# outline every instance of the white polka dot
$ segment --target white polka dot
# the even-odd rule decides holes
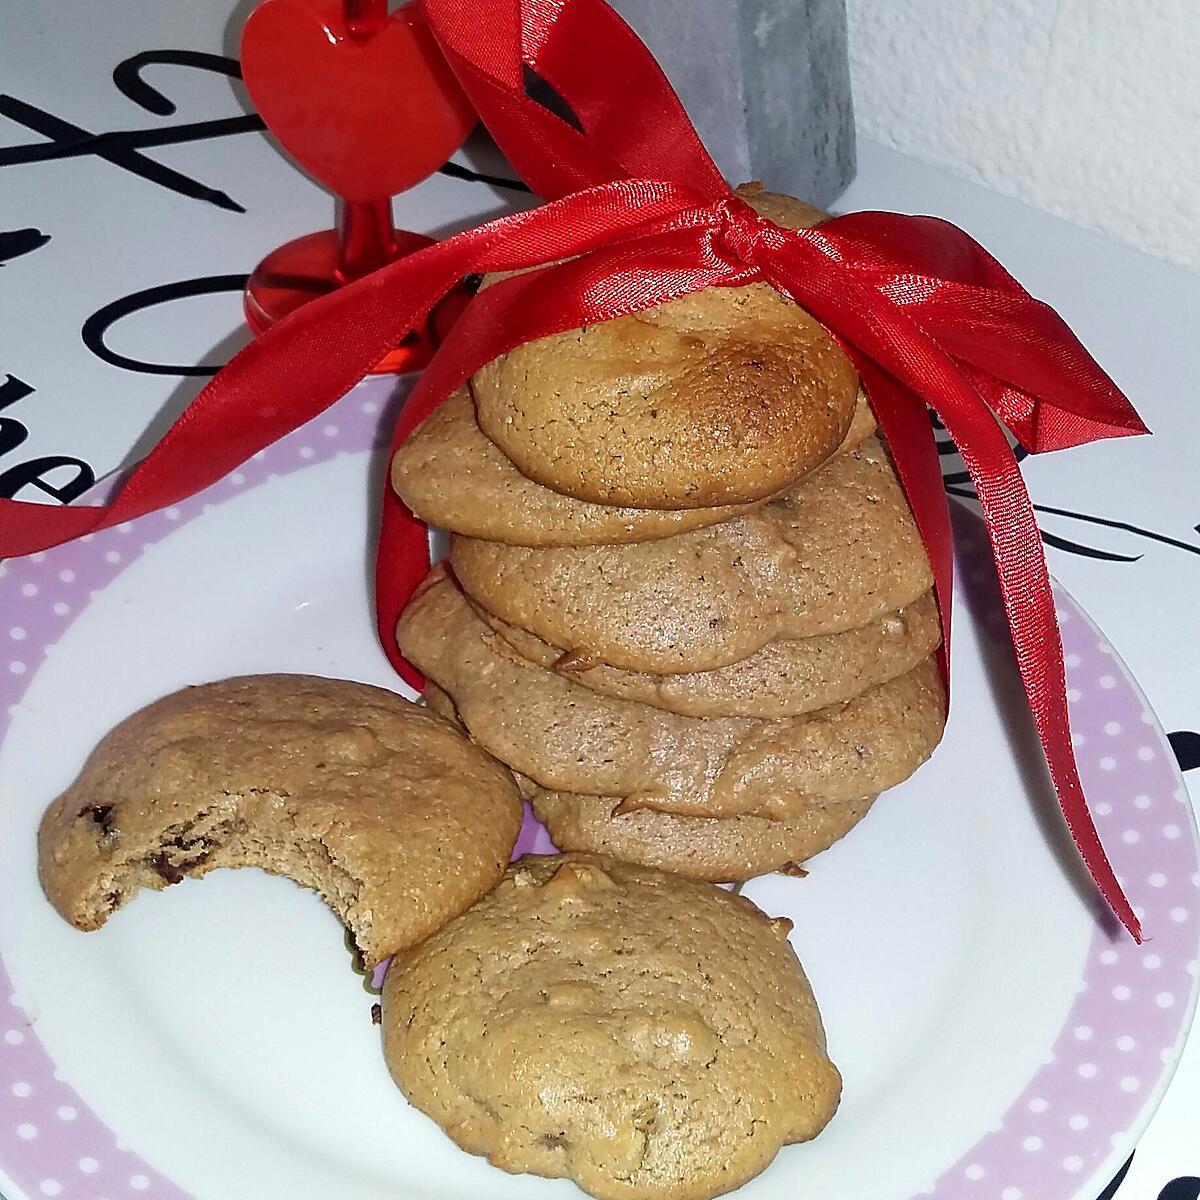
[[[127,534],[132,531],[133,523],[129,521],[120,523],[116,528],[120,534]]]
[[[119,1137],[114,1138],[114,1144],[119,1151],[124,1152],[128,1152],[130,1147]]]
[[[1140,761],[1147,762],[1151,761],[1156,757],[1154,749],[1148,746],[1141,746],[1136,752],[1137,757]]]
[[[1140,1080],[1133,1076],[1126,1076],[1121,1079],[1120,1084],[1121,1089],[1128,1093],[1136,1092],[1141,1087]]]
[[[1170,1064],[1175,1057],[1175,1050],[1171,1047],[1165,1047],[1160,1052],[1159,1056],[1161,1061],[1165,1064]]]
[[[1106,674],[1100,677],[1098,681],[1101,688],[1109,690],[1115,687],[1116,683],[1114,676]]]
[[[1181,835],[1181,830],[1179,826],[1175,824],[1169,824],[1163,827],[1162,833],[1164,837],[1169,840],[1177,840]]]
[[[1146,911],[1144,906],[1136,905],[1132,905],[1131,907],[1134,914],[1138,921],[1141,921],[1145,919]]]
[[[65,603],[60,601],[55,603],[53,606],[53,612],[59,616],[65,616],[70,611],[69,606]]]
[[[82,536],[79,540],[84,543],[90,543],[94,541],[95,535],[96,534],[90,533]]]
[[[71,1121],[75,1119],[77,1115],[76,1109],[70,1105],[63,1105],[58,1108],[57,1115],[62,1121]]]
[[[1149,877],[1148,881],[1151,887],[1160,888],[1165,886],[1167,882],[1166,875],[1156,872]]]
[[[1142,960],[1143,967],[1149,970],[1157,970],[1161,965],[1161,958],[1156,954],[1146,954]]]
[[[99,1162],[91,1156],[80,1159],[77,1165],[79,1170],[86,1174],[93,1174],[97,1172],[99,1168]]]
[[[23,584],[21,590],[22,594],[27,597],[32,597],[38,595],[38,589],[35,584],[27,582],[28,583]]]
[[[1161,992],[1156,997],[1156,1004],[1161,1008],[1165,1009],[1173,1007],[1175,1003],[1175,997],[1172,993],[1166,992]]]
[[[1071,744],[1075,747],[1080,747],[1087,744],[1087,739],[1085,735],[1075,732],[1071,732]]]
[[[1064,662],[1067,667],[1072,668],[1076,668],[1081,665],[1081,659],[1079,655],[1073,653],[1065,656]]]
[[[1143,810],[1147,809],[1151,806],[1152,802],[1150,797],[1143,794],[1135,795],[1133,802],[1136,808]]]
[[[15,626],[10,629],[9,636],[14,640],[20,641],[25,639],[27,635],[27,631],[23,627]]]
[[[9,673],[16,675],[22,675],[26,673],[26,664],[22,661],[18,660],[14,660],[9,663]]]
[[[109,550],[104,555],[105,561],[111,564],[116,564],[122,561],[122,556],[117,550]]]
[[[1191,876],[1192,885],[1197,888],[1200,888],[1200,872],[1194,872]]]
[[[171,521],[175,521],[179,520],[182,514],[180,509],[174,505],[164,510],[164,515],[167,520]]]
[[[241,472],[233,472],[229,477],[231,483],[235,486],[242,486],[246,481],[246,476]]]
[[[367,414],[376,414],[379,410],[379,406],[376,402],[368,400],[362,404],[362,411]]]
[[[149,1186],[150,1181],[145,1175],[137,1174],[131,1177],[129,1181],[131,1187],[135,1190],[146,1190]]]
[[[1129,829],[1122,834],[1122,840],[1127,844],[1137,844],[1140,840],[1140,834],[1137,830]]]
[[[1119,735],[1122,730],[1121,724],[1113,720],[1105,723],[1104,728],[1105,735],[1114,736]]]
[[[1143,710],[1140,717],[1141,720],[1144,724],[1152,726],[1156,724],[1155,718],[1151,712],[1147,710]]]
[[[968,1180],[977,1181],[983,1177],[985,1173],[984,1168],[978,1164],[971,1164],[964,1168],[963,1174]]]
[[[339,431],[337,426],[332,424],[327,424],[322,428],[322,432],[326,437],[333,438],[338,436]]]
[[[1065,1170],[1072,1173],[1076,1173],[1082,1169],[1083,1161],[1081,1157],[1077,1155],[1070,1155],[1065,1158],[1062,1164]]]
[[[1115,769],[1116,765],[1116,759],[1110,756],[1105,756],[1099,759],[1099,767],[1105,771],[1111,771]]]
[[[58,577],[61,582],[66,583],[71,583],[75,581],[76,575],[74,571],[70,569],[65,569],[60,571]]]
[[[4,1034],[4,1039],[7,1044],[15,1046],[24,1043],[24,1036],[23,1032],[17,1029],[10,1029]]]
[[[1036,1114],[1044,1113],[1048,1107],[1048,1102],[1043,1098],[1038,1097],[1030,1100],[1028,1104],[1029,1110]]]
[[[28,556],[33,563],[40,563],[44,561],[46,557],[46,553],[43,551],[37,551]]]
[[[1188,917],[1188,913],[1186,909],[1180,906],[1171,909],[1169,915],[1171,920],[1176,923],[1184,923]]]
[[[1032,1135],[1025,1138],[1022,1143],[1023,1148],[1028,1152],[1036,1152],[1041,1150],[1043,1146],[1042,1138]]]
[[[1093,1035],[1093,1031],[1091,1027],[1084,1025],[1080,1025],[1074,1029],[1074,1035],[1077,1040],[1084,1041],[1090,1040]]]
[[[1087,1129],[1090,1123],[1089,1118],[1083,1114],[1073,1114],[1068,1123],[1070,1128],[1075,1131],[1081,1131]]]
[[[54,1197],[60,1195],[62,1191],[62,1186],[57,1180],[51,1179],[45,1179],[39,1184],[39,1189],[43,1195]]]
[[[1082,697],[1082,692],[1077,688],[1068,688],[1066,694],[1067,700],[1071,703],[1077,703]]]
[[[1135,1049],[1136,1045],[1135,1039],[1128,1035],[1122,1035],[1116,1039],[1115,1046],[1122,1052],[1127,1053]]]
[[[1112,997],[1119,1001],[1123,1001],[1128,1000],[1131,994],[1130,988],[1125,985],[1118,985],[1112,989]]]
[[[22,1123],[17,1126],[17,1136],[23,1140],[31,1140],[37,1136],[38,1131],[35,1125],[28,1123]]]
[[[262,461],[266,456],[266,450],[261,450],[252,455],[252,461]]]
[[[1112,805],[1107,802],[1098,802],[1094,807],[1094,811],[1097,816],[1107,816],[1111,814],[1112,810]]]
[[[12,1084],[11,1090],[13,1095],[19,1098],[25,1098],[31,1095],[32,1091],[31,1085],[25,1081],[18,1081]]]
[[[1090,1079],[1095,1077],[1098,1069],[1094,1063],[1088,1062],[1084,1062],[1078,1067],[1077,1072],[1081,1078]]]
[[[1020,1189],[1014,1186],[1009,1186],[1004,1188],[1000,1194],[1002,1200],[1022,1200],[1023,1194]]]
[[[315,452],[313,448],[309,446],[302,446],[299,451],[299,456],[303,459],[308,460],[315,457]]]
[[[1099,956],[1100,962],[1105,965],[1111,965],[1117,962],[1119,956],[1115,950],[1109,949],[1102,952]]]

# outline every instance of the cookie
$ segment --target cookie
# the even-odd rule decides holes
[[[391,474],[393,488],[416,515],[433,525],[455,533],[517,545],[600,545],[647,541],[711,525],[763,506],[765,499],[746,505],[670,510],[632,508],[595,504],[558,493],[526,478],[480,430],[469,391],[465,386],[451,395],[402,443],[393,459]],[[848,432],[837,452],[854,450],[876,431],[875,421],[865,396],[860,392]]]
[[[637,313],[528,342],[486,365],[471,379],[481,428],[525,476],[556,491],[598,504],[671,509],[746,503],[775,494],[824,462],[847,433],[858,389],[857,373],[846,354],[817,320],[765,283],[735,288],[713,287]],[[789,198],[753,193],[744,197],[753,206],[766,206],[793,227],[812,225],[820,212]]]
[[[558,548],[515,547],[471,538],[452,537],[450,557],[457,578],[469,595],[488,611],[579,657],[635,671],[677,673],[710,670],[746,658],[774,640],[804,638],[859,628],[907,606],[933,587],[925,548],[885,450],[871,438],[855,452],[837,456],[820,471],[760,511],[704,529],[638,545]]]
[[[907,778],[931,753],[944,727],[944,692],[935,663],[927,658],[913,670],[850,701],[798,717],[772,721],[735,717],[699,719],[589,691],[562,675],[527,662],[479,618],[444,570],[437,567],[402,614],[397,634],[401,652],[453,699],[459,718],[477,744],[546,789],[622,797],[624,812],[642,806],[679,814],[722,816],[750,813],[786,820],[811,805],[855,799],[874,794]]]
[[[828,1058],[822,1022],[809,984],[787,939],[791,921],[770,919],[746,899],[706,884],[592,855],[524,857],[488,897],[390,966],[382,996],[382,1047],[392,1076],[410,1102],[437,1122],[461,1148],[509,1172],[569,1178],[599,1200],[705,1200],[739,1186],[763,1170],[783,1145],[814,1138],[832,1117],[840,1098],[840,1076]]]
[[[356,683],[297,675],[263,675],[228,680],[178,691],[133,714],[102,739],[73,785],[48,807],[39,830],[39,872],[46,895],[65,919],[81,930],[97,929],[142,887],[158,888],[223,867],[256,866],[316,890],[346,924],[368,967],[423,938],[476,900],[502,876],[519,832],[523,808],[510,774],[439,717],[385,690]]]
[[[563,851],[590,851],[693,878],[717,882],[734,882],[777,871],[789,872],[838,841],[865,816],[874,797],[807,808],[788,821],[777,821],[749,815],[720,818],[681,816],[644,809],[622,814],[614,812],[614,798],[533,789],[529,796],[535,815],[546,827],[554,844]]]
[[[771,719],[796,715],[841,702],[911,670],[937,648],[941,640],[940,620],[934,594],[928,593],[909,606],[859,629],[808,638],[771,642],[744,660],[708,671],[660,675],[593,664],[553,646],[477,607],[476,612],[522,657],[538,666],[555,670],[589,690],[694,717],[749,716]]]

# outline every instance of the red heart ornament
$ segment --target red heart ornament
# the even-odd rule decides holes
[[[374,200],[401,192],[437,170],[462,143],[478,119],[427,28],[417,5],[410,3],[390,15],[379,31],[367,37],[352,36],[339,0],[267,0],[252,12],[242,32],[241,51],[243,78],[252,100],[272,133],[299,164],[345,200]]]

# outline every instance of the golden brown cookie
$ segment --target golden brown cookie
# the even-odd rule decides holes
[[[850,699],[875,686],[904,674],[936,650],[941,640],[940,620],[934,594],[928,593],[897,613],[888,615],[859,629],[814,637],[771,642],[744,660],[708,671],[664,675],[630,671],[585,661],[505,622],[476,605],[475,611],[521,656],[536,665],[555,670],[592,691],[695,717],[752,716],[770,719],[798,715]]]
[[[770,919],[746,899],[706,884],[593,855],[524,857],[489,896],[390,966],[382,996],[382,1046],[392,1076],[410,1102],[437,1122],[460,1147],[510,1172],[569,1178],[599,1200],[704,1200],[735,1188],[765,1169],[782,1145],[809,1140],[821,1131],[837,1109],[841,1078],[827,1056],[822,1022],[810,987],[787,939],[791,921]]]
[[[931,753],[944,727],[944,692],[933,660],[844,704],[772,722],[751,718],[695,718],[589,691],[564,676],[527,662],[480,619],[442,568],[436,568],[403,613],[396,632],[402,653],[450,696],[469,735],[493,755],[547,789],[622,797],[625,811],[641,807],[688,815],[729,816],[748,812],[785,820],[811,805],[857,799],[874,794],[907,778]]]
[[[703,529],[640,545],[556,548],[517,547],[454,536],[450,555],[455,574],[468,594],[492,614],[584,659],[636,671],[671,673],[710,670],[746,658],[774,640],[812,637],[861,627],[909,605],[933,586],[925,548],[885,450],[872,438],[855,452],[838,456],[800,485],[758,512]]]
[[[791,871],[844,836],[863,818],[873,802],[873,797],[807,808],[785,822],[749,815],[720,818],[681,816],[644,809],[622,814],[614,812],[614,798],[532,789],[529,795],[535,815],[546,827],[555,845],[565,851],[589,851],[694,878],[718,882],[735,882],[776,871]]]
[[[61,915],[80,930],[97,929],[142,887],[158,888],[222,867],[256,866],[316,890],[348,927],[368,966],[420,940],[475,901],[501,877],[519,831],[523,811],[511,775],[442,719],[386,690],[356,683],[297,675],[261,675],[227,680],[176,692],[135,713],[111,731],[94,750],[75,783],[47,809],[39,830],[39,870],[44,891]]]
[[[764,282],[738,288],[710,288],[631,315],[535,340],[515,348],[481,369],[471,380],[481,428],[525,476],[555,490],[593,503],[671,509],[746,503],[778,493],[831,456],[847,432],[858,388],[857,374],[848,357],[818,321]],[[751,206],[770,211],[778,223],[804,228],[820,219],[819,211],[786,197],[752,191],[743,193]]]
[[[591,545],[642,542],[701,528],[761,507],[765,499],[746,505],[669,510],[631,508],[595,504],[558,493],[526,478],[480,430],[468,389],[464,386],[446,399],[397,450],[391,470],[392,485],[405,503],[424,521],[455,533],[516,545]],[[849,430],[837,452],[854,450],[875,433],[875,420],[864,394],[859,394]]]

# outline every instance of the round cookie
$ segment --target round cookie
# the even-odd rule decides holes
[[[505,870],[522,821],[522,805],[510,774],[441,718],[386,690],[352,682],[297,675],[265,675],[232,679],[178,691],[131,715],[101,740],[73,785],[48,807],[39,830],[39,872],[46,895],[65,919],[81,930],[97,929],[142,887],[158,888],[223,867],[257,866],[317,891],[348,927],[368,967],[425,937],[492,887]]]
[[[626,671],[600,663],[590,664],[476,607],[481,618],[527,661],[557,672],[592,691],[694,717],[749,716],[771,719],[797,715],[847,700],[907,672],[936,650],[941,640],[940,620],[934,594],[928,593],[897,613],[888,615],[859,629],[814,637],[771,642],[744,660],[708,671],[668,674]]]
[[[814,804],[851,800],[874,794],[907,778],[931,753],[944,728],[944,693],[935,662],[928,658],[911,671],[843,704],[793,718],[769,721],[752,718],[693,718],[593,692],[520,657],[480,619],[443,569],[435,568],[402,615],[396,636],[403,654],[450,696],[469,735],[487,751],[547,789],[622,797],[623,812],[642,807],[686,815],[723,816],[750,813],[786,820]]]
[[[392,462],[391,479],[394,490],[416,515],[431,524],[454,533],[515,545],[587,545],[635,543],[704,527],[762,507],[765,499],[746,505],[671,510],[645,509],[594,504],[559,493],[525,478],[479,428],[469,391],[465,386],[448,397],[399,447]],[[864,394],[859,392],[850,427],[837,453],[852,451],[875,433],[875,420]]]
[[[834,1115],[840,1095],[841,1079],[827,1056],[822,1022],[810,987],[787,939],[791,921],[769,919],[747,899],[708,885],[592,855],[524,857],[488,897],[390,966],[382,996],[382,1048],[391,1074],[409,1101],[436,1121],[460,1147],[510,1172],[569,1178],[598,1200],[705,1200],[738,1187],[766,1168],[781,1146],[814,1138]]]
[[[859,385],[850,359],[818,321],[766,283],[733,288],[713,287],[634,314],[527,342],[486,365],[471,379],[481,428],[525,476],[555,490],[593,503],[671,509],[746,503],[779,492],[828,459],[846,434]],[[786,197],[745,190],[742,196],[753,207],[770,210],[779,223],[800,229],[820,221],[820,211]]]
[[[590,851],[693,878],[717,882],[737,882],[775,871],[790,872],[840,839],[864,817],[875,798],[871,797],[808,808],[785,822],[749,815],[720,818],[681,816],[644,809],[627,813],[614,813],[614,798],[533,789],[528,795],[535,815],[546,827],[555,846],[566,851]]]
[[[858,628],[907,606],[933,587],[925,548],[885,450],[871,438],[856,451],[836,456],[821,470],[760,511],[703,529],[639,545],[551,548],[516,547],[457,536],[451,539],[450,562],[463,588],[479,605],[506,621],[584,659],[636,671],[674,673],[709,670],[744,659],[774,640],[805,638]]]

